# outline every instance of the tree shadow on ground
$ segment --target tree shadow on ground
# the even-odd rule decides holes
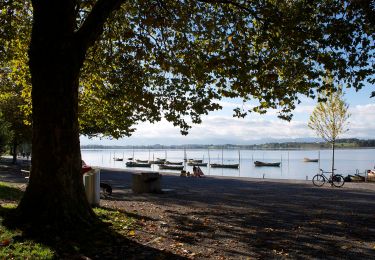
[[[49,248],[55,252],[56,259],[151,259],[186,259],[182,257],[169,252],[162,251],[136,242],[119,233],[112,227],[110,222],[106,222],[98,221],[89,228],[81,228],[77,227],[60,232],[56,232],[47,226],[37,228],[33,227],[16,224],[13,221],[16,211],[15,206],[23,195],[23,191],[15,187],[0,184],[0,200],[4,203],[10,203],[11,207],[0,205],[0,220],[3,220],[1,224],[9,230],[17,231],[11,239],[14,243],[22,243],[25,241],[33,241],[41,244]],[[120,212],[128,217],[137,220],[146,218],[133,213]],[[116,211],[109,208],[104,209],[108,211]],[[104,216],[101,220],[105,221]]]
[[[12,238],[14,243],[21,243],[27,240],[42,244],[55,252],[55,259],[186,259],[182,257],[169,252],[162,251],[151,247],[140,244],[132,240],[117,232],[107,223],[100,222],[96,223],[90,228],[77,228],[57,233],[47,227],[41,228],[37,230],[33,228],[26,228],[22,226],[16,226],[9,220],[14,214],[15,209],[11,209],[0,207],[0,217],[4,219],[3,225],[10,229],[22,230],[22,236],[18,235]]]
[[[17,201],[22,198],[23,193],[20,189],[6,185],[2,185],[0,182],[0,198],[1,200],[10,201]]]
[[[226,258],[235,258],[247,256],[261,258],[298,258],[353,259],[375,259],[375,223],[373,219],[375,212],[375,192],[351,189],[318,188],[305,184],[296,184],[276,182],[250,181],[234,179],[213,179],[209,178],[197,180],[186,179],[181,182],[181,177],[163,176],[163,187],[176,189],[173,193],[141,195],[128,193],[124,200],[139,202],[148,201],[155,205],[167,206],[165,213],[168,217],[171,225],[175,227],[170,229],[170,237],[177,237],[182,242],[195,246],[205,245],[215,251],[223,252]]]

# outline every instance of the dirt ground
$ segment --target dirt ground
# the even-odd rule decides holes
[[[140,246],[154,248],[159,251],[169,252],[183,258],[198,259],[351,259],[375,259],[375,183],[345,183],[344,188],[332,188],[328,185],[318,188],[309,181],[271,180],[208,176],[204,178],[185,178],[170,174],[163,174],[161,183],[164,192],[160,194],[134,194],[131,189],[131,172],[111,169],[101,169],[101,178],[103,182],[111,184],[113,188],[113,194],[101,200],[101,206],[119,210],[137,219],[138,224],[132,240]],[[0,181],[19,183],[25,187],[26,180],[19,169],[11,174],[0,173]],[[139,259],[135,255],[133,259]]]
[[[343,188],[332,188],[328,185],[322,188],[314,187],[310,181],[264,180],[244,178],[226,178],[209,176],[205,178],[186,178],[170,175],[163,175],[162,182],[163,194],[134,194],[131,190],[131,172],[101,169],[101,177],[103,181],[111,184],[114,188],[113,196],[101,201],[102,206],[114,208],[131,213],[139,219],[140,227],[133,238],[139,243],[194,259],[259,259],[270,258],[367,259],[375,259],[375,183],[346,183]]]

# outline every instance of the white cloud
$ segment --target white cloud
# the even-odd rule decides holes
[[[190,131],[188,136],[182,136],[177,128],[165,120],[155,124],[145,123],[141,123],[137,126],[137,130],[131,138],[127,138],[117,141],[112,141],[111,144],[116,144],[121,145],[128,144],[132,145],[141,144],[154,144],[158,143],[167,145],[174,144],[203,143],[203,144],[218,143],[249,143],[261,139],[267,139],[271,138],[278,139],[295,138],[316,137],[315,133],[307,127],[307,119],[297,120],[295,119],[290,122],[284,121],[275,117],[266,117],[262,115],[253,114],[244,119],[233,118],[231,115],[209,115],[203,117],[203,123],[199,125],[194,125]],[[349,109],[352,115],[350,119],[350,131],[341,137],[375,138],[375,104],[367,104],[365,105],[358,105]],[[313,105],[304,105],[296,107],[294,114],[310,114],[314,107]],[[85,144],[86,140],[82,138],[82,143]],[[90,143],[100,143],[96,141]]]
[[[357,105],[349,109],[351,116],[349,119],[350,124],[349,127],[349,132],[344,136],[357,137],[355,136],[366,138],[375,138],[375,104],[368,104],[364,105]]]

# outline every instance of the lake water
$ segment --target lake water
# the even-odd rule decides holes
[[[208,163],[226,163],[230,164],[239,163],[240,165],[239,169],[226,169],[206,167],[200,167],[206,175],[227,176],[281,179],[306,179],[310,180],[321,168],[328,171],[331,167],[331,158],[332,154],[331,150],[242,150],[205,150],[201,149],[191,150],[186,149],[186,158],[201,159]],[[127,169],[125,164],[128,158],[134,157],[134,159],[149,160],[156,160],[156,158],[165,158],[171,162],[183,161],[185,155],[185,151],[176,149],[171,150],[145,149],[115,149],[117,150],[105,149],[100,150],[92,149],[82,149],[82,159],[88,164],[94,166],[103,167],[120,168]],[[345,176],[349,174],[354,174],[358,171],[362,173],[369,169],[373,169],[375,164],[375,149],[344,149],[335,151],[335,167],[339,173]],[[254,161],[258,161],[267,162],[281,162],[281,167],[254,167]],[[127,168],[130,169],[148,171],[173,172],[169,170],[159,170],[158,165],[152,165],[151,168]],[[320,158],[319,163],[309,162],[303,162],[305,157],[315,159]],[[124,161],[114,161],[113,157],[120,158],[124,158]],[[186,166],[186,170],[192,172],[192,166]]]

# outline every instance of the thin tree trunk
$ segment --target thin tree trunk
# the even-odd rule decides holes
[[[85,53],[76,48],[73,37],[75,17],[74,12],[74,1],[41,1],[34,1],[34,21],[29,54],[32,79],[33,132],[32,141],[32,167],[29,184],[23,197],[18,207],[19,220],[36,225],[50,226],[55,229],[73,228],[84,225],[89,225],[96,217],[87,201],[84,191],[81,170],[81,159],[79,137],[78,114],[78,95],[79,73]]]
[[[335,141],[333,141],[332,144],[332,164],[331,171],[332,169],[331,178],[331,186],[333,186],[333,179],[335,167],[334,165],[335,157]]]

